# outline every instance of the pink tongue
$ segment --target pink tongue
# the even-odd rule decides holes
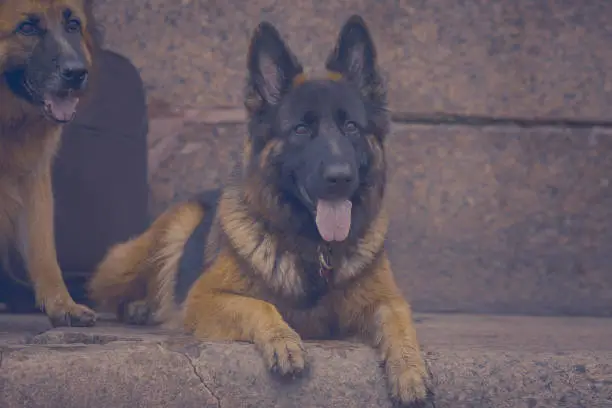
[[[316,222],[319,233],[325,241],[342,241],[346,239],[350,231],[351,219],[351,212],[352,204],[349,200],[339,201],[318,200],[316,214]]]
[[[66,97],[60,97],[48,95],[45,99],[45,103],[49,111],[54,117],[56,119],[60,121],[68,121],[72,119],[75,113],[79,98],[70,96]]]

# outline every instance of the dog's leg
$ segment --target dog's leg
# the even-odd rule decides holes
[[[185,304],[184,322],[186,329],[194,333],[195,337],[203,341],[245,341],[254,343],[261,353],[268,369],[273,373],[285,377],[296,377],[303,373],[307,366],[305,350],[301,338],[284,320],[274,305],[257,299],[211,289],[207,282],[224,280],[234,287],[241,285],[236,276],[231,273],[222,278],[223,273],[217,274],[214,265],[192,287]]]
[[[89,326],[94,324],[96,317],[95,313],[87,307],[76,304],[70,295],[65,284],[57,259],[54,232],[54,207],[51,181],[50,168],[45,168],[31,185],[25,200],[23,211],[18,230],[18,247],[23,257],[31,280],[34,286],[37,304],[46,312],[53,326]]]
[[[383,356],[391,397],[403,406],[414,407],[426,407],[433,406],[433,393],[429,385],[429,379],[428,372],[422,357],[412,320],[411,310],[407,302],[403,298],[399,297],[395,299],[381,302],[376,308],[370,320],[373,326],[375,345]]]
[[[247,341],[255,344],[262,354],[266,366],[272,373],[285,377],[299,376],[306,369],[306,353],[300,337],[282,318],[278,311],[272,304],[252,298],[229,294],[214,294],[210,293],[205,295],[207,297],[200,310],[191,312],[187,309],[187,322],[191,318],[195,337],[203,341],[209,340],[224,341]]]
[[[346,330],[357,330],[378,350],[384,362],[391,398],[400,406],[413,408],[434,407],[434,397],[431,387],[429,374],[421,353],[414,326],[410,307],[399,291],[392,276],[388,260],[383,258],[374,273],[361,279],[340,307],[340,318]]]

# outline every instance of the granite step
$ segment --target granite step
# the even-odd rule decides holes
[[[7,408],[61,407],[65,408],[130,407],[208,407],[212,408],[269,407],[348,408],[391,407],[387,397],[384,379],[374,352],[365,346],[346,342],[307,342],[306,346],[312,365],[311,376],[292,384],[279,383],[268,375],[254,346],[242,343],[198,343],[190,337],[153,328],[122,327],[108,320],[91,329],[50,329],[44,316],[0,315],[0,406]],[[417,328],[425,355],[433,373],[438,408],[571,407],[612,408],[612,319],[582,318],[561,318],[473,315],[417,314]]]

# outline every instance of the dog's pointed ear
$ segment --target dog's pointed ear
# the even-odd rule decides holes
[[[277,29],[270,23],[265,21],[260,23],[253,33],[247,59],[249,78],[248,82],[251,89],[255,91],[266,105],[276,105],[280,100],[282,96],[292,85],[295,79],[303,73],[303,68],[294,55],[282,39]]]
[[[358,15],[352,15],[344,24],[340,31],[335,47],[327,59],[326,65],[330,79],[337,80],[343,78],[355,84],[358,88],[363,98],[367,103],[371,110],[370,124],[372,133],[376,135],[383,141],[389,130],[389,117],[387,107],[387,92],[385,82],[378,68],[376,51],[372,37],[363,18]]]
[[[374,81],[378,81],[376,54],[376,50],[372,38],[365,22],[361,16],[357,15],[352,15],[344,24],[341,29],[336,42],[335,48],[329,56],[326,63],[326,67],[329,72],[338,74],[355,83],[362,89],[368,87]]]

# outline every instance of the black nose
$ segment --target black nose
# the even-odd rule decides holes
[[[87,80],[88,72],[87,67],[82,63],[78,61],[66,61],[60,68],[60,76],[65,82],[68,88],[78,89],[82,87]]]
[[[328,187],[328,188],[343,187],[350,185],[353,181],[355,177],[350,165],[347,163],[339,164],[341,163],[336,163],[325,166],[323,170],[323,178]]]

